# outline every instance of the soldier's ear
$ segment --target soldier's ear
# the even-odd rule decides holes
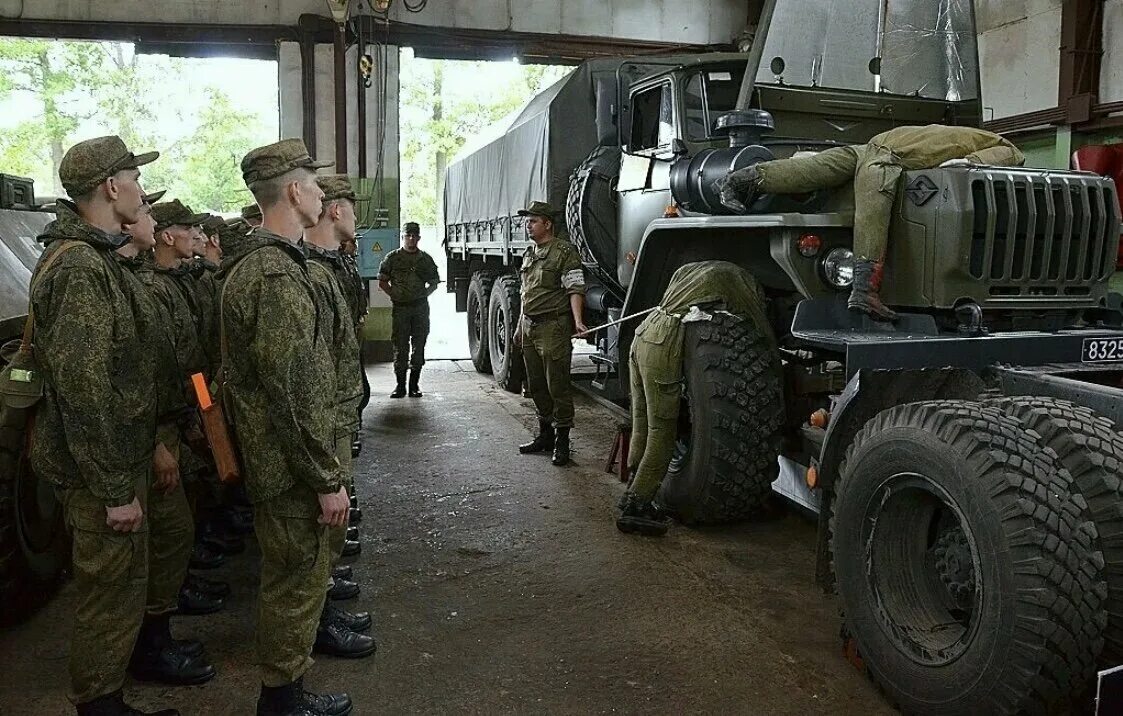
[[[166,246],[174,246],[175,242],[175,238],[169,231],[165,229],[165,230],[158,232],[157,239]]]

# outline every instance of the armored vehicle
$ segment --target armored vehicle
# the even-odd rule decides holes
[[[536,97],[490,141],[459,157],[448,167],[444,203],[449,289],[465,312],[474,365],[514,392],[521,388],[523,367],[511,335],[520,315],[518,269],[527,241],[517,210],[535,199],[566,207],[567,230],[583,256],[589,281],[586,326],[626,317],[657,304],[674,270],[688,262],[720,258],[747,268],[764,288],[773,343],[758,327],[720,314],[687,326],[679,445],[658,499],[688,524],[746,519],[773,490],[818,515],[818,580],[839,594],[845,651],[905,713],[1046,713],[1067,707],[1092,681],[1096,667],[1123,659],[1123,514],[1119,511],[1123,453],[1123,315],[1107,284],[1119,256],[1120,212],[1113,182],[1090,173],[979,166],[906,171],[893,214],[884,299],[901,314],[896,324],[877,323],[845,309],[853,268],[853,191],[846,190],[785,198],[763,196],[746,215],[730,215],[718,201],[712,183],[734,168],[846,143],[860,143],[896,125],[980,124],[973,9],[963,0],[838,3],[767,2],[750,53],[593,59]],[[594,391],[626,406],[628,353],[637,320],[596,335]]]
[[[12,449],[7,440],[0,440],[0,592],[0,622],[12,621],[43,600],[44,593],[54,584],[67,562],[67,543],[60,506],[50,486],[36,480],[21,451]],[[15,349],[10,343],[20,339],[27,315],[29,282],[42,248],[35,239],[55,216],[35,205],[33,184],[30,180],[0,174],[0,344],[7,344],[6,350]],[[0,357],[6,364],[9,354],[5,351]]]

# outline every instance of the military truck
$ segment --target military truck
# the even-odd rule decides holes
[[[12,449],[7,440],[0,440],[0,608],[0,624],[13,621],[44,600],[45,594],[54,586],[68,559],[66,534],[63,528],[61,508],[50,486],[36,480],[23,455]],[[36,238],[55,215],[35,203],[33,182],[29,179],[0,174],[0,345],[20,339],[27,315],[29,282],[41,250]],[[10,353],[0,353],[1,365],[6,364]]]
[[[679,443],[658,501],[687,524],[749,519],[773,490],[818,515],[817,572],[821,584],[839,594],[845,653],[871,676],[895,705],[912,714],[1056,712],[1087,691],[1097,667],[1123,660],[1123,513],[1119,508],[1123,462],[1123,315],[1107,284],[1119,256],[1120,212],[1111,181],[1089,173],[978,166],[905,172],[894,212],[883,298],[901,314],[895,324],[876,323],[845,308],[853,273],[853,191],[845,190],[794,197],[761,197],[746,215],[731,215],[719,202],[712,182],[734,169],[845,143],[860,143],[896,125],[981,123],[973,11],[969,2],[919,0],[843,4],[793,1],[766,4],[750,53],[592,59],[534,98],[519,115],[449,165],[444,200],[449,289],[465,313],[473,363],[510,391],[521,389],[523,367],[511,335],[520,315],[518,270],[527,241],[517,210],[535,199],[566,207],[566,230],[583,255],[588,281],[585,324],[592,326],[655,306],[675,269],[688,262],[720,258],[746,268],[764,288],[768,328],[722,315],[687,325]],[[628,353],[637,320],[596,335],[592,389],[626,406]]]

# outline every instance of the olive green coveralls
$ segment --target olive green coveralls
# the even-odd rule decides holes
[[[772,335],[766,316],[763,292],[754,277],[743,268],[726,261],[703,261],[684,265],[675,272],[656,311],[648,315],[637,329],[629,354],[629,374],[632,426],[628,465],[634,476],[630,490],[640,498],[650,500],[656,496],[671,460],[678,431],[678,419],[683,388],[683,356],[687,322],[708,319],[708,312],[722,310],[755,323],[765,335]],[[702,310],[690,311],[695,305]]]
[[[885,259],[892,210],[903,171],[933,168],[948,160],[965,159],[974,164],[997,166],[1021,166],[1025,157],[1018,148],[997,134],[969,127],[929,125],[898,127],[875,136],[865,145],[837,147],[809,156],[763,162],[754,166],[760,177],[757,189],[762,193],[797,194],[838,187],[854,181],[854,253],[859,260],[880,261]]]

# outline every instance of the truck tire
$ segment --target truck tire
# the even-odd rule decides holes
[[[685,523],[695,524],[733,521],[746,518],[764,503],[779,472],[778,461],[784,417],[784,399],[780,375],[779,356],[765,326],[759,326],[749,319],[720,312],[713,314],[713,320],[687,324],[683,356],[685,389],[684,411],[689,417],[681,427],[680,442],[660,491],[658,502]]]
[[[477,272],[472,275],[469,283],[466,312],[469,348],[472,362],[476,371],[480,373],[492,373],[492,368],[489,345],[488,322],[489,299],[494,276],[484,272]]]
[[[597,147],[573,172],[566,204],[566,221],[570,236],[586,264],[596,267],[598,276],[617,292],[621,292],[617,276],[619,235],[617,223],[616,188],[621,166],[621,150],[617,147]]]
[[[0,612],[0,624],[10,624],[44,603],[57,586],[69,557],[69,540],[64,527],[61,506],[49,485],[36,479],[19,445],[10,445],[6,433],[0,443],[0,602],[4,607]]]
[[[521,392],[525,370],[521,350],[514,344],[514,334],[521,314],[519,280],[515,275],[504,275],[495,279],[488,306],[488,327],[490,362],[496,383],[509,392],[516,393]]]
[[[1107,592],[1094,524],[1085,517],[1087,506],[1051,450],[1039,446],[1019,423],[995,407],[964,401],[934,401],[899,406],[879,413],[858,432],[843,461],[832,504],[830,553],[843,616],[843,633],[853,640],[847,646],[894,705],[908,714],[981,714],[1054,713],[1063,710],[1092,683],[1107,617],[1103,607]]]
[[[1060,464],[1072,475],[1074,487],[1087,502],[1090,519],[1094,522],[1099,538],[1097,547],[1103,554],[1105,565],[1104,574],[1108,589],[1107,602],[1108,623],[1104,633],[1105,642],[1100,666],[1115,666],[1123,662],[1123,512],[1120,508],[1123,503],[1123,435],[1117,433],[1113,421],[1098,415],[1091,409],[1058,399],[1032,396],[1001,398],[991,403],[1020,422],[1022,426],[1040,436],[1039,444],[1052,449],[1057,454]]]

